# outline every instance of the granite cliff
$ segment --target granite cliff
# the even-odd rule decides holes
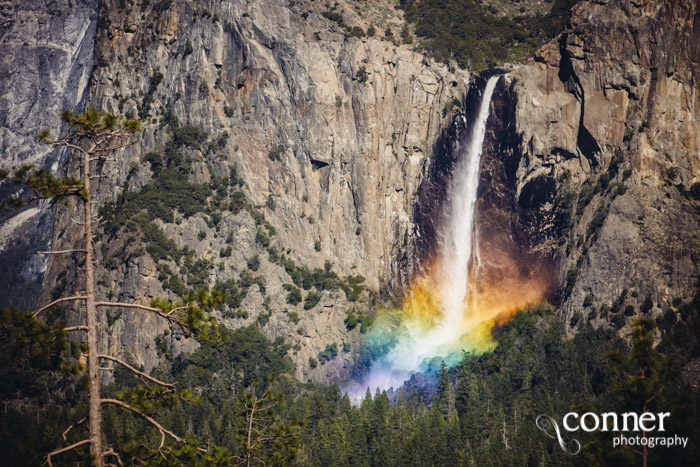
[[[700,217],[697,197],[691,187],[699,181],[700,106],[697,81],[700,52],[696,40],[700,17],[697,2],[650,1],[613,1],[581,2],[574,10],[569,26],[557,41],[543,47],[534,58],[504,74],[495,103],[489,153],[482,169],[484,214],[496,204],[485,195],[495,187],[493,180],[502,180],[506,203],[510,200],[511,216],[500,225],[514,234],[510,243],[522,251],[536,253],[536,262],[543,261],[542,275],[553,273],[556,299],[571,329],[584,317],[598,324],[616,321],[619,328],[630,316],[621,316],[626,305],[638,308],[650,297],[654,316],[676,311],[677,304],[691,298],[697,285]]]
[[[412,213],[418,187],[429,164],[433,142],[448,122],[465,89],[468,73],[452,71],[382,37],[352,37],[340,23],[367,29],[370,24],[401,24],[394,8],[348,2],[333,9],[339,20],[309,1],[281,7],[277,2],[228,3],[157,2],[141,5],[102,1],[94,41],[94,66],[87,92],[85,106],[141,116],[145,129],[136,144],[105,163],[97,194],[99,204],[124,206],[124,192],[142,193],[159,170],[149,153],[168,153],[168,144],[189,131],[194,138],[178,146],[188,163],[184,190],[206,186],[225,191],[222,203],[184,214],[177,210],[174,218],[126,228],[104,229],[97,246],[102,271],[98,278],[101,295],[117,299],[145,302],[152,297],[179,298],[172,281],[207,287],[233,283],[243,297],[222,319],[233,327],[259,322],[269,336],[287,341],[300,379],[320,379],[344,373],[358,348],[361,326],[345,325],[350,310],[361,316],[377,295],[388,297],[394,286],[402,282],[414,259],[408,246],[413,233]],[[115,354],[124,355],[151,370],[158,359],[154,338],[167,328],[155,316],[107,310],[103,340]],[[344,280],[343,291],[301,287],[303,303],[288,300],[294,274],[304,268],[331,271]],[[58,295],[76,277],[72,258],[51,258],[45,278],[42,301]],[[189,251],[190,263],[152,257],[148,227],[174,239],[173,250]],[[52,247],[70,244],[77,235],[73,208],[58,207],[55,220]],[[311,368],[321,352],[335,344],[338,356],[315,370]],[[194,345],[178,335],[167,336],[175,352]],[[246,207],[231,206],[231,195]]]
[[[580,2],[564,32],[525,63],[488,71],[473,79],[465,107],[466,122],[488,75],[503,74],[493,98],[484,146],[479,191],[478,221],[481,247],[495,260],[488,263],[493,276],[516,275],[548,284],[546,298],[557,305],[569,331],[588,320],[595,325],[612,325],[626,333],[630,319],[641,308],[650,308],[652,316],[678,315],[678,305],[691,299],[697,287],[700,215],[698,208],[698,145],[700,138],[697,76],[700,50],[695,42],[700,12],[695,2],[647,1],[646,2],[612,1]],[[432,256],[447,182],[451,175],[464,122],[458,118],[438,141],[429,173],[422,184],[414,218],[419,234],[413,239],[420,258]]]
[[[472,80],[467,71],[451,69],[381,35],[366,38],[365,31],[401,28],[401,13],[385,2],[338,2],[337,7],[309,2],[191,2],[180,0],[139,3],[105,0],[79,3],[66,11],[49,3],[37,6],[34,14],[57,50],[21,40],[31,29],[14,8],[4,6],[3,48],[13,53],[3,55],[2,147],[10,162],[61,162],[60,154],[47,154],[31,138],[38,127],[54,127],[58,108],[91,107],[141,117],[145,130],[137,142],[104,165],[97,195],[101,210],[99,292],[106,297],[144,302],[153,297],[176,299],[188,288],[221,286],[238,298],[218,317],[233,327],[258,322],[269,336],[287,341],[299,379],[325,380],[346,376],[359,348],[362,325],[347,325],[346,317],[362,316],[377,299],[390,299],[405,285],[436,243],[435,226],[461,125],[460,106],[469,114],[469,86],[478,91],[480,79]],[[697,75],[700,50],[695,40],[700,22],[697,2],[611,0],[579,3],[564,33],[525,63],[506,67],[494,96],[481,172],[479,216],[481,239],[515,263],[523,276],[542,278],[571,331],[583,318],[624,328],[623,304],[639,308],[648,296],[657,316],[691,295],[698,272],[698,202],[689,190],[698,180],[700,131]],[[153,316],[110,310],[104,314],[104,345],[151,370],[158,364],[157,338],[178,352],[196,345],[179,335],[164,335],[165,325]],[[25,251],[47,243],[58,249],[77,239],[73,208],[57,207],[52,235],[47,227],[54,212],[46,208],[22,212],[2,225],[0,243],[7,258],[25,238],[35,238]],[[40,302],[62,293],[76,275],[73,259],[56,257],[49,262]],[[163,197],[151,197],[155,186],[183,197],[192,208],[153,214]],[[40,281],[43,263],[31,255],[13,260],[17,273]],[[16,84],[29,70],[49,80],[52,91],[35,98],[37,89]],[[113,214],[127,207],[152,213],[129,222]],[[7,303],[35,303],[37,290],[22,301],[6,298]],[[336,277],[341,286],[324,287],[323,278]],[[9,284],[5,296],[16,296],[17,284]],[[316,367],[319,354],[330,355],[338,354]]]
[[[0,1],[0,122],[0,147],[3,169],[13,169],[25,163],[50,166],[55,170],[63,160],[62,154],[56,152],[36,139],[35,134],[42,128],[50,128],[56,132],[60,130],[60,122],[57,117],[62,109],[80,109],[83,105],[92,67],[97,14],[97,2],[86,0],[67,3],[48,1],[26,2]],[[2,304],[27,308],[35,306],[38,298],[47,259],[33,253],[45,249],[50,241],[53,212],[47,205],[39,205],[18,213],[12,211],[0,213],[0,273],[2,284]],[[11,189],[3,185],[0,189],[0,199],[9,194]]]

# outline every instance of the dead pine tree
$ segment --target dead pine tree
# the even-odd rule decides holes
[[[51,467],[53,457],[85,445],[89,445],[92,462],[99,467],[105,466],[105,457],[112,457],[121,465],[119,455],[111,449],[105,450],[102,428],[102,405],[110,404],[123,408],[137,415],[157,429],[162,437],[156,453],[164,457],[163,448],[167,436],[178,443],[188,444],[188,441],[164,427],[145,411],[117,399],[101,398],[100,360],[109,360],[125,367],[145,382],[153,383],[161,389],[148,385],[154,397],[161,395],[177,397],[173,385],[146,374],[114,356],[99,353],[99,334],[98,307],[115,307],[135,309],[156,314],[166,320],[171,327],[178,326],[187,334],[209,336],[216,332],[216,324],[213,318],[204,314],[205,309],[215,306],[221,298],[203,291],[179,304],[174,305],[164,300],[154,299],[149,306],[133,303],[97,301],[95,288],[94,213],[92,181],[100,176],[97,169],[108,160],[108,155],[131,144],[140,131],[140,122],[108,113],[91,110],[79,115],[67,110],[61,113],[61,120],[67,124],[68,131],[54,140],[48,130],[41,130],[37,136],[48,145],[69,149],[69,162],[77,166],[78,176],[55,177],[44,169],[37,169],[30,165],[23,166],[14,171],[0,170],[0,181],[6,180],[25,188],[25,193],[8,198],[3,204],[7,207],[21,207],[35,200],[46,199],[52,202],[66,202],[72,197],[82,203],[82,221],[73,220],[83,228],[83,248],[41,252],[45,254],[84,254],[84,291],[71,296],[59,298],[35,310],[32,315],[34,317],[56,305],[67,302],[79,302],[83,304],[85,325],[66,327],[65,331],[84,331],[87,335],[87,371],[89,380],[88,413],[86,417],[70,426],[63,434],[64,441],[68,444],[67,435],[73,428],[87,421],[90,437],[47,453],[46,462]]]
[[[256,390],[256,381],[247,391],[240,395],[237,401],[241,410],[241,415],[245,420],[245,425],[236,436],[245,450],[242,454],[233,459],[235,465],[244,465],[248,467],[259,465],[292,465],[298,450],[298,436],[301,426],[298,422],[286,422],[276,415],[273,409],[277,406],[284,403],[284,395],[278,390],[276,381],[270,381],[268,386],[259,396]]]

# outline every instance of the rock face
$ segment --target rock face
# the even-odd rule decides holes
[[[611,0],[581,3],[575,8],[571,24],[558,41],[542,48],[535,59],[517,67],[503,78],[502,93],[514,103],[511,136],[520,143],[514,148],[518,159],[514,185],[515,205],[527,207],[539,219],[536,223],[542,239],[551,239],[548,253],[557,256],[561,311],[570,319],[577,310],[593,318],[591,311],[614,302],[626,288],[632,293],[625,302],[637,307],[650,295],[657,310],[667,310],[675,299],[686,299],[694,288],[699,269],[698,204],[685,190],[699,180],[700,106],[699,96],[700,48],[697,42],[700,14],[697,2]],[[595,322],[605,319],[602,311]]]
[[[362,312],[378,294],[386,299],[406,283],[436,242],[436,225],[465,121],[455,111],[461,101],[469,118],[468,73],[436,64],[407,48],[380,38],[351,38],[335,20],[340,13],[346,26],[401,24],[399,14],[383,2],[340,1],[331,15],[317,2],[299,1],[283,6],[273,0],[216,2],[208,4],[178,0],[139,3],[105,0],[96,15],[96,2],[76,2],[70,9],[50,3],[3,7],[0,118],[4,168],[24,162],[58,163],[62,158],[36,145],[32,136],[40,126],[58,130],[58,109],[87,107],[140,116],[144,130],[138,141],[103,166],[95,199],[104,207],[142,193],[158,172],[158,156],[172,148],[175,127],[188,128],[178,148],[196,199],[196,187],[215,186],[227,202],[185,214],[182,209],[138,225],[128,221],[109,232],[101,222],[97,241],[99,294],[104,298],[145,303],[153,297],[179,299],[174,277],[205,288],[228,281],[246,289],[233,313],[215,315],[232,328],[257,322],[270,337],[286,340],[300,380],[324,381],[346,376],[359,348],[361,326],[346,326],[347,311]],[[697,2],[601,0],[579,4],[565,33],[527,62],[504,70],[493,98],[483,156],[479,196],[480,235],[491,251],[513,262],[522,278],[546,282],[549,299],[558,303],[570,330],[580,322],[579,311],[598,326],[610,320],[605,308],[629,288],[625,303],[637,306],[649,295],[658,310],[673,309],[674,299],[687,299],[699,271],[699,205],[686,190],[699,179],[700,113],[698,86],[700,12]],[[102,342],[109,350],[150,370],[158,364],[157,336],[177,353],[197,346],[179,333],[164,334],[167,326],[155,316],[130,311],[104,310]],[[295,303],[287,297],[297,266],[363,279],[366,291],[354,294],[320,289],[318,304]],[[35,251],[37,241],[17,247],[19,234],[47,244],[52,211],[42,206],[2,221],[0,245],[6,255]],[[74,260],[53,256],[43,282],[42,303],[80,284]],[[58,249],[75,244],[80,235],[74,207],[57,206],[51,245]],[[175,241],[167,248],[191,259],[154,258],[145,229]],[[17,264],[23,283],[41,276],[42,262],[28,254],[0,264]],[[311,362],[336,343],[338,356],[317,367]],[[3,285],[2,297],[12,297],[17,284]],[[237,210],[231,202],[238,190],[245,196]],[[312,288],[300,285],[302,298],[309,298]],[[74,325],[81,316],[68,313]]]
[[[163,113],[176,116],[180,124],[206,131],[211,140],[223,141],[217,150],[204,147],[186,150],[192,161],[191,183],[211,183],[214,177],[226,177],[235,164],[248,202],[276,231],[270,244],[300,266],[323,269],[327,261],[339,276],[362,275],[367,288],[385,296],[404,280],[414,258],[407,252],[413,232],[413,211],[417,190],[429,165],[434,140],[450,120],[453,99],[461,99],[468,75],[465,71],[453,73],[404,47],[379,38],[350,38],[312,2],[297,2],[291,8],[270,0],[255,2],[226,2],[205,8],[187,1],[153,2],[144,9],[113,0],[102,3],[95,45],[95,66],[87,100],[90,107],[142,116],[145,131],[134,146],[117,154],[117,162],[106,163],[97,194],[100,203],[114,202],[124,189],[136,192],[152,177],[152,167],[142,159],[148,151],[162,151],[170,137],[160,118]],[[224,209],[216,228],[205,213],[178,217],[174,223],[157,221],[162,231],[178,245],[193,250],[195,259],[207,259],[204,286],[239,278],[257,254],[265,286],[251,285],[236,317],[222,317],[231,327],[259,322],[271,338],[282,337],[291,345],[299,379],[321,379],[343,374],[359,344],[360,328],[349,331],[344,322],[348,310],[365,307],[370,295],[364,292],[357,303],[350,303],[342,291],[323,292],[319,304],[310,309],[287,303],[284,283],[292,283],[288,274],[256,240],[260,227],[246,210],[236,213]],[[157,263],[142,250],[114,268],[104,268],[99,278],[101,294],[124,301],[176,296],[161,285]],[[116,354],[125,354],[150,370],[158,361],[153,338],[164,331],[165,325],[153,316],[111,310],[104,339]],[[58,209],[54,247],[73,241],[79,233],[70,220],[73,210]],[[64,270],[70,284],[74,273],[66,259],[53,259],[44,288],[44,301]],[[98,244],[101,264],[127,247],[123,232]],[[342,3],[337,8],[348,25],[365,26],[371,18]],[[314,370],[309,361],[334,342],[340,347],[339,356]],[[169,336],[176,351],[182,350],[182,336]],[[231,245],[232,251],[226,256],[220,252]],[[179,266],[171,261],[168,265],[177,272]]]
[[[557,304],[569,330],[583,322],[576,313],[600,326],[613,320],[608,308],[624,294],[622,303],[638,311],[648,296],[654,304],[654,316],[693,296],[700,267],[699,204],[687,190],[700,179],[700,111],[698,73],[700,50],[696,42],[700,13],[697,2],[631,1],[580,2],[566,31],[555,41],[543,47],[534,58],[503,73],[493,97],[483,151],[479,189],[478,216],[480,244],[502,268],[493,268],[492,275],[512,275],[546,284],[545,297]],[[456,156],[454,143],[465,135],[464,123],[458,118],[436,143],[435,158],[421,188],[415,219],[420,235],[415,238],[415,249],[428,258],[435,242],[445,191]],[[465,112],[467,122],[485,78],[498,70],[492,70],[474,80]]]
[[[62,109],[81,109],[91,72],[97,13],[97,0],[80,0],[67,3],[45,0],[28,2],[0,1],[0,151],[2,155],[0,167],[10,170],[27,163],[57,167],[62,157],[37,140],[35,134],[42,128],[60,130],[60,123],[57,117]],[[39,250],[45,250],[51,235],[52,212],[46,204],[20,212],[0,212],[0,277],[0,306],[33,307],[39,295],[43,272],[46,266],[44,259],[33,253]],[[10,194],[12,187],[0,187],[0,199]]]

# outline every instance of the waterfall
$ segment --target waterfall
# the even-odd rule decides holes
[[[456,166],[448,191],[448,204],[445,211],[443,236],[440,247],[440,262],[442,266],[442,274],[440,282],[440,296],[443,308],[445,325],[449,326],[462,320],[465,310],[464,301],[469,292],[476,292],[478,273],[481,265],[476,224],[476,207],[480,165],[482,149],[489,112],[491,97],[499,76],[493,76],[488,81],[484,90],[477,117],[467,144]]]
[[[438,267],[415,281],[397,314],[401,322],[390,321],[375,323],[368,338],[368,347],[382,349],[383,356],[373,362],[368,376],[361,382],[352,383],[346,389],[357,402],[364,394],[367,387],[385,389],[400,387],[414,373],[425,370],[433,362],[444,360],[455,364],[463,350],[487,349],[490,342],[490,327],[485,327],[477,315],[476,292],[481,260],[477,238],[476,211],[481,155],[492,94],[499,77],[494,75],[486,84],[475,120],[471,126],[471,134],[460,144],[460,157],[455,166],[447,192],[446,206],[443,212],[437,261]]]

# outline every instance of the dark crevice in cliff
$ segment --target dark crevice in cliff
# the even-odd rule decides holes
[[[595,167],[599,165],[595,155],[601,152],[600,146],[584,124],[585,108],[585,92],[579,78],[576,74],[571,61],[572,57],[566,46],[568,34],[561,34],[559,41],[560,53],[561,57],[558,78],[565,84],[567,88],[580,102],[581,106],[578,130],[577,144],[578,148],[582,155],[588,159],[591,165]]]
[[[469,137],[469,125],[476,118],[480,101],[480,96],[486,84],[487,78],[483,76],[477,76],[470,84],[467,94],[463,99],[461,112],[455,115],[450,125],[442,131],[433,148],[433,155],[428,172],[418,190],[417,202],[414,208],[413,218],[416,231],[414,237],[416,256],[414,268],[421,269],[422,262],[434,256],[439,241],[438,230],[442,221],[443,209],[447,196],[447,190],[456,164],[461,154],[460,149]]]
[[[549,226],[549,213],[544,207],[556,198],[556,182],[551,174],[544,174],[530,180],[518,191],[518,180],[517,171],[523,156],[521,152],[521,135],[517,133],[515,124],[516,118],[517,96],[512,87],[507,85],[505,80],[501,80],[494,91],[482,155],[478,199],[477,219],[481,248],[492,260],[491,271],[486,271],[487,275],[509,275],[525,281],[538,281],[544,284],[552,284],[557,259],[554,252],[542,247],[553,235]],[[551,301],[555,298],[554,291],[550,286],[546,298]]]

